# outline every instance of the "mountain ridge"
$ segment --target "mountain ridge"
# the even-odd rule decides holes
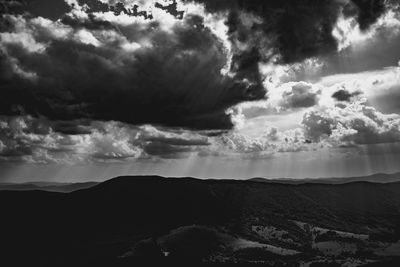
[[[156,177],[166,179],[188,179],[206,181],[246,181],[266,183],[291,184],[343,184],[357,182],[367,182],[380,184],[400,182],[400,172],[388,174],[384,173],[378,173],[366,176],[342,177],[314,178],[271,178],[255,177],[247,179],[219,179],[215,178],[205,179],[193,177],[167,177],[156,175],[125,175],[117,176],[101,182],[92,181],[75,183],[73,182],[47,182],[39,181],[16,183],[6,182],[0,183],[0,191],[9,190],[19,190],[23,191],[28,190],[39,190],[55,192],[62,192],[67,193],[82,189],[89,188],[117,178],[125,177],[129,177],[132,179],[136,179],[145,177],[147,179]]]
[[[91,187],[67,193],[49,192],[37,190],[29,191],[0,191],[0,201],[3,205],[0,229],[5,229],[0,240],[0,250],[5,256],[0,258],[0,262],[13,261],[16,266],[30,265],[37,266],[130,266],[135,264],[162,265],[170,263],[176,266],[227,266],[238,263],[248,266],[258,260],[267,266],[293,266],[300,261],[309,262],[319,261],[339,263],[357,259],[364,263],[371,261],[383,262],[389,267],[388,261],[395,259],[397,254],[392,255],[400,239],[400,182],[386,183],[357,182],[340,184],[322,184],[314,183],[292,184],[263,182],[244,180],[204,180],[192,178],[164,178],[160,176],[119,176]],[[334,248],[338,256],[328,254]]]

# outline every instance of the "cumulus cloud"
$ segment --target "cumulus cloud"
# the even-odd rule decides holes
[[[305,108],[315,106],[318,102],[318,96],[320,93],[320,91],[313,91],[313,86],[309,84],[305,83],[299,83],[292,86],[291,91],[287,92],[283,92],[282,96],[282,100],[280,105],[285,109]]]
[[[1,159],[6,160],[19,160],[39,162],[43,161],[43,157],[47,158],[48,152],[54,150],[65,151],[69,151],[69,146],[64,144],[64,140],[58,135],[52,132],[50,128],[40,120],[34,119],[31,117],[2,117],[0,121],[0,140],[2,144],[2,148],[0,154]],[[57,143],[60,144],[58,147]],[[50,161],[56,161],[54,160],[49,160]]]
[[[400,141],[400,115],[396,114],[384,114],[362,101],[357,101],[347,105],[338,105],[334,107],[323,109],[319,109],[310,111],[305,114],[302,122],[304,129],[305,137],[314,142],[320,142],[325,141],[332,144],[342,145],[347,144],[362,144],[385,143],[396,142]]]
[[[227,133],[221,135],[210,140],[210,146],[201,150],[198,154],[201,156],[210,156],[210,155],[222,157],[239,157],[245,159],[260,159],[273,157],[278,153],[289,153],[294,152],[315,150],[319,148],[320,144],[310,144],[305,138],[302,129],[298,128],[289,130],[281,131],[275,127],[267,126],[269,127],[264,127],[260,134],[256,136],[239,131]]]
[[[242,103],[230,109],[229,111],[235,124],[236,128],[240,127],[245,119],[254,118],[261,116],[294,113],[320,104],[321,95],[325,98],[326,92],[322,95],[323,91],[327,91],[324,87],[305,82],[287,82],[275,87],[271,87],[267,94],[268,98],[269,99]]]
[[[71,164],[89,162],[131,161],[161,159],[177,159],[191,155],[205,156],[210,155],[217,155],[223,157],[237,156],[249,159],[253,158],[271,156],[275,153],[308,150],[316,148],[306,143],[306,139],[300,128],[292,130],[280,131],[275,127],[265,126],[260,135],[255,136],[250,134],[238,131],[223,132],[215,135],[208,131],[195,132],[187,130],[178,130],[163,128],[157,128],[150,125],[134,126],[112,121],[108,122],[94,121],[49,121],[43,118],[39,119],[28,116],[2,116],[0,122],[0,160],[5,161],[40,163],[64,163]]]
[[[183,156],[187,153],[196,153],[209,145],[209,138],[204,135],[185,130],[178,131],[163,129],[158,129],[151,125],[133,126],[114,121],[106,122],[96,121],[84,122],[80,121],[56,122],[49,121],[43,118],[39,119],[28,116],[1,116],[0,121],[0,159],[4,161],[17,161],[37,163],[70,163],[100,161],[121,161],[154,158],[178,158]]]
[[[388,97],[395,96],[390,88],[398,83],[398,72],[397,67],[377,71],[354,74],[346,74],[328,77],[324,78],[320,83],[314,84],[303,82],[288,82],[269,89],[267,100],[243,103],[230,110],[235,122],[237,136],[228,139],[236,145],[229,145],[244,153],[274,153],[278,152],[311,150],[326,147],[337,147],[399,142],[400,126],[399,128],[400,116],[392,113],[386,114],[380,109],[371,105],[374,100],[372,92],[386,92]],[[263,137],[270,127],[276,128],[275,141]],[[297,134],[294,140],[293,132]]]

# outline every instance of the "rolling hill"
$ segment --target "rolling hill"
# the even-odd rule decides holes
[[[255,181],[221,180],[201,180],[190,178],[166,178],[155,176],[127,176],[115,178],[88,188],[68,193],[49,192],[37,190],[25,191],[0,191],[1,213],[0,228],[2,232],[0,242],[2,254],[0,260],[12,265],[49,266],[130,266],[138,262],[157,265],[172,264],[211,266],[252,265],[290,266],[328,264],[339,266],[351,262],[355,265],[382,264],[389,265],[398,263],[400,239],[400,183],[384,183],[356,182],[341,184],[287,184]]]

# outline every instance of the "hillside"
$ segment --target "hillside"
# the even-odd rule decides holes
[[[99,183],[95,182],[91,182],[73,183],[59,183],[39,182],[31,182],[27,183],[0,183],[0,191],[8,190],[15,191],[22,191],[39,190],[53,192],[60,192],[67,193],[82,189],[90,188]]]
[[[150,263],[185,263],[206,265],[241,264],[253,264],[298,266],[300,262],[312,264],[328,263],[341,265],[351,261],[358,265],[396,262],[400,236],[400,183],[381,184],[366,182],[356,182],[344,184],[289,184],[228,180],[199,180],[191,178],[165,178],[154,176],[117,177],[89,188],[67,193],[36,191],[0,191],[0,200],[2,204],[0,227],[3,231],[0,241],[3,256],[0,261],[7,261],[19,265],[28,263],[33,266],[128,266],[139,261]]]

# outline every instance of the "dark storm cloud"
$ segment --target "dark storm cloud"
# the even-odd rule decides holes
[[[379,69],[391,66],[397,66],[400,58],[400,36],[398,31],[390,27],[387,28],[383,27],[377,27],[376,30],[375,37],[367,40],[360,46],[355,49],[351,46],[345,49],[338,54],[330,55],[324,59],[324,67],[319,75],[324,76],[340,73],[354,73]]]
[[[177,9],[177,4],[176,0],[173,0],[171,4],[167,5],[163,5],[157,2],[155,3],[155,7],[159,8],[163,10],[165,10],[169,13],[175,17],[179,19],[182,19],[184,14],[184,11],[180,10]]]
[[[240,21],[237,17],[240,12],[245,12],[250,13],[263,19],[252,26],[249,30],[253,33],[257,32],[262,34],[271,38],[276,38],[276,42],[274,46],[281,56],[280,61],[284,63],[291,63],[300,61],[306,58],[331,52],[336,50],[337,44],[335,39],[332,35],[333,28],[341,11],[350,16],[356,16],[361,29],[365,30],[379,18],[385,10],[384,0],[354,0],[350,1],[320,0],[272,0],[268,1],[260,0],[249,1],[243,0],[225,0],[221,1],[207,0],[185,0],[204,3],[209,12],[219,12],[224,11],[229,12],[229,18],[227,21],[231,34],[239,31],[239,38],[243,41],[255,41],[249,37],[253,34],[240,32],[243,28]],[[263,39],[259,39],[259,43],[253,44],[260,51],[267,45]]]
[[[145,19],[153,19],[153,15],[143,10],[139,10],[139,6],[138,5],[134,5],[133,8],[126,8],[124,4],[120,2],[119,2],[114,5],[107,5],[108,11],[110,11],[114,12],[115,15],[125,14],[131,16],[142,17]]]
[[[229,39],[233,51],[228,51],[221,40],[204,25],[203,18],[197,15],[183,14],[174,1],[170,5],[154,4],[157,7],[181,21],[169,30],[164,30],[161,22],[152,20],[152,14],[136,5],[127,7],[117,1],[107,4],[94,0],[83,0],[78,3],[87,5],[86,18],[62,15],[75,7],[66,5],[64,1],[36,1],[28,2],[18,1],[26,6],[24,16],[2,17],[2,30],[4,34],[0,50],[1,82],[0,114],[12,115],[27,114],[46,117],[56,121],[75,121],[81,119],[112,120],[135,124],[152,124],[200,129],[230,129],[233,125],[229,115],[224,112],[228,108],[243,101],[263,99],[266,93],[259,70],[259,63],[273,60],[279,63],[290,63],[300,61],[306,58],[335,51],[338,45],[331,32],[341,10],[345,9],[349,15],[356,16],[363,30],[376,20],[383,11],[381,1],[337,1],[325,0],[277,1],[243,1],[239,0],[223,1],[195,1],[205,4],[206,10],[211,13],[226,12],[225,24],[229,27]],[[116,25],[93,14],[111,11],[116,15],[126,15],[151,21],[143,24]],[[52,33],[49,25],[35,26],[33,21],[36,16],[52,19],[60,19]],[[80,133],[82,129],[54,127],[61,132]],[[229,56],[232,60],[229,67],[232,75],[222,75],[221,71],[229,62]],[[11,8],[7,6],[6,12],[17,14]],[[145,38],[149,45],[140,44]],[[25,23],[25,29],[16,29]],[[132,48],[136,41],[138,48]]]
[[[85,28],[91,30],[100,30],[104,29],[105,30],[109,29],[114,30],[118,30],[117,26],[116,28],[111,22],[98,20],[93,16],[94,15],[89,13],[88,15],[88,19],[83,21],[67,16],[62,17],[61,20],[63,24],[68,25],[74,28]]]
[[[158,156],[162,158],[180,158],[184,156],[183,154],[185,153],[192,152],[193,148],[189,146],[173,145],[167,143],[156,141],[152,142],[151,142],[145,146],[144,147],[144,152],[151,156]]]
[[[385,10],[385,1],[383,0],[352,0],[352,1],[357,8],[357,17],[359,25],[361,30],[367,30],[370,25],[374,23]]]
[[[29,51],[23,42],[4,42],[1,63],[5,67],[1,74],[1,87],[3,96],[0,100],[0,113],[9,115],[18,114],[14,107],[19,106],[24,112],[37,116],[42,115],[54,120],[73,120],[83,118],[106,120],[116,120],[136,124],[147,123],[194,128],[208,128],[225,129],[233,127],[225,109],[242,101],[262,97],[265,93],[261,87],[257,92],[239,79],[221,75],[220,71],[227,62],[226,51],[221,42],[203,24],[202,18],[197,16],[186,16],[184,23],[172,27],[172,34],[162,30],[155,24],[151,28],[137,29],[139,33],[147,32],[151,42],[151,46],[138,48],[134,53],[121,49],[122,42],[127,42],[127,38],[136,38],[131,35],[127,37],[118,32],[110,32],[118,37],[108,43],[96,45],[93,34],[81,30],[83,25],[77,25],[72,38],[53,38],[41,28],[39,31],[27,22],[25,32],[34,31],[32,38],[21,33],[21,40],[26,37],[28,42],[43,42],[47,45],[44,51]],[[22,77],[12,69],[32,74],[32,79]],[[131,25],[130,30],[139,26]]]
[[[158,136],[151,136],[144,139],[145,140],[149,142],[156,143],[162,143],[174,146],[206,146],[210,144],[207,139],[208,138],[196,138],[186,139],[174,137]]]
[[[50,122],[50,124],[53,130],[59,133],[69,135],[76,135],[89,134],[92,132],[89,126],[90,126],[90,121],[88,120],[78,120],[74,121],[56,121]]]
[[[339,101],[344,101],[349,102],[351,99],[353,97],[361,94],[361,92],[355,92],[351,93],[344,89],[342,89],[337,91],[331,96],[335,99]]]
[[[224,0],[220,1],[206,0],[185,0],[185,2],[198,2],[204,4],[208,12],[222,14],[226,14],[226,24],[229,29],[228,33],[232,48],[232,56],[231,69],[237,76],[250,81],[249,94],[254,90],[255,99],[259,98],[264,77],[260,76],[259,63],[290,64],[300,62],[312,57],[323,58],[331,57],[336,58],[338,50],[338,41],[332,33],[340,16],[355,17],[362,31],[366,31],[386,11],[385,0],[368,1],[332,0],[273,0],[269,1],[257,0],[252,1],[238,0]],[[332,63],[326,68],[331,68]]]
[[[78,0],[78,3],[86,5],[89,13],[94,12],[103,12],[112,11],[116,15],[125,14],[131,16],[142,17],[146,19],[153,19],[153,16],[150,11],[142,10],[138,4],[134,4],[131,8],[124,5],[123,1],[119,2],[117,1],[109,1],[109,3],[104,3],[97,0]],[[163,10],[172,15],[178,19],[183,19],[184,11],[178,10],[177,5],[177,1],[173,0],[171,3],[167,4],[156,2],[154,3],[154,7]]]
[[[143,144],[142,144],[144,152],[152,156],[158,156],[164,158],[181,158],[186,153],[195,151],[202,147],[206,147],[210,145],[209,139],[204,136],[191,136],[186,133],[174,133],[174,135],[167,135],[154,132],[150,131],[143,135],[142,138]]]
[[[70,6],[63,0],[0,0],[0,14],[22,14],[28,12],[34,16],[40,16],[45,18],[54,19],[58,19],[64,16],[64,14],[70,11]]]

